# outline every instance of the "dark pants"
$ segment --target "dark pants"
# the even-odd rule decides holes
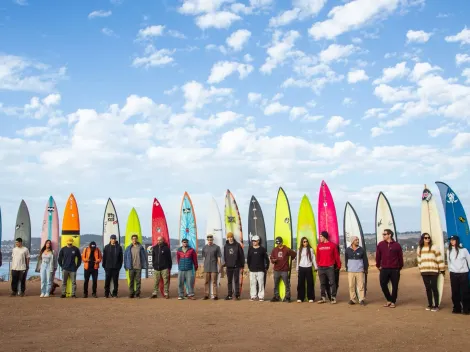
[[[425,286],[428,302],[428,306],[431,307],[439,307],[439,296],[437,283],[438,279],[438,275],[422,274],[423,281]],[[434,301],[433,299],[434,296]]]
[[[24,269],[20,271],[16,270],[12,270],[11,273],[12,280],[11,283],[11,288],[13,293],[18,293],[18,283],[21,282],[21,290],[20,288],[21,293],[25,293],[25,280],[22,279],[26,277]]]
[[[336,287],[336,295],[339,288],[339,280],[340,270],[339,270],[335,268],[334,270],[334,274]],[[326,293],[329,299],[331,300],[331,296],[330,283],[328,283],[326,287]]]
[[[140,296],[141,290],[141,277],[142,269],[130,269],[129,272],[129,279],[130,277],[129,284],[129,294],[133,296]]]
[[[118,292],[118,287],[119,273],[120,269],[116,269],[112,268],[114,269],[105,269],[105,285],[104,289],[105,291],[105,295],[107,298],[110,294],[110,287],[111,279],[113,282],[113,292],[111,292],[112,296],[117,296]]]
[[[336,298],[337,288],[336,281],[336,277],[335,270],[333,266],[329,267],[319,267],[318,269],[319,277],[321,285],[321,298],[326,298],[327,293],[329,298],[333,297]]]
[[[233,296],[234,292],[236,297],[240,295],[240,287],[239,283],[240,275],[240,268],[227,268],[228,291],[228,296]],[[232,282],[234,281],[235,285],[235,293],[233,290]]]
[[[313,271],[312,267],[304,268],[306,267],[299,267],[298,276],[297,296],[297,300],[304,301],[305,297],[305,288],[307,292],[307,296],[308,300],[314,300],[315,296],[313,278]]]
[[[398,292],[398,286],[400,278],[400,269],[390,269],[382,268],[380,272],[379,281],[380,279],[380,285],[387,302],[396,303]],[[391,281],[392,287],[392,293],[390,293],[388,286],[388,281]]]
[[[470,312],[470,297],[469,282],[468,273],[456,273],[450,272],[451,290],[452,294],[453,310],[455,312],[462,312],[466,313]]]
[[[92,277],[92,293],[96,295],[97,287],[98,269],[91,268],[93,269],[84,270],[84,294],[88,296],[88,291],[89,279],[91,275]]]

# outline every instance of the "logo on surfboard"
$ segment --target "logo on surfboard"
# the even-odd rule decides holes
[[[425,201],[429,202],[430,201],[432,197],[432,193],[428,189],[424,189],[422,196],[422,200]]]
[[[454,204],[458,202],[459,200],[455,194],[451,192],[447,194],[447,203]]]

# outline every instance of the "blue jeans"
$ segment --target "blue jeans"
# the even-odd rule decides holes
[[[51,264],[46,264],[42,263],[40,268],[41,286],[41,293],[44,294],[49,294],[51,290],[52,281],[52,277]]]
[[[184,291],[185,283],[186,281],[187,295],[190,296],[194,296],[193,286],[194,284],[194,277],[192,269],[187,271],[179,271],[178,274],[178,289],[179,297],[184,297]]]

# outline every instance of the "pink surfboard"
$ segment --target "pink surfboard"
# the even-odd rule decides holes
[[[50,196],[45,209],[42,227],[40,248],[41,250],[47,240],[51,240],[52,244],[52,248],[56,256],[58,256],[59,248],[59,220],[57,207],[55,202],[52,196]],[[55,274],[55,270],[52,275],[52,282],[54,282]]]
[[[327,231],[329,235],[329,241],[339,246],[339,233],[337,217],[334,201],[330,191],[325,181],[322,181],[319,194],[318,207],[318,237],[322,231]]]
[[[157,240],[160,235],[171,250],[171,245],[167,223],[164,211],[159,201],[155,197],[154,199],[152,209],[152,247],[158,244]],[[161,278],[159,282],[159,287],[162,297],[164,294],[164,287],[163,278]],[[170,283],[171,274],[170,272],[169,285]]]

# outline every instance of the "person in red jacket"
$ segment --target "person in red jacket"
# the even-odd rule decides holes
[[[335,264],[337,270],[341,270],[341,263],[337,245],[328,241],[329,233],[325,231],[320,233],[320,242],[317,246],[317,256],[316,256],[321,287],[321,299],[317,302],[321,304],[326,302],[327,285],[329,283],[331,295],[331,303],[336,304],[337,287],[335,277]]]
[[[398,286],[400,278],[400,272],[403,267],[403,253],[402,248],[399,243],[393,240],[394,232],[389,229],[385,229],[382,235],[383,235],[384,240],[377,245],[376,254],[376,266],[380,271],[379,279],[381,288],[387,301],[384,307],[395,308],[398,291]],[[388,286],[390,280],[392,287],[392,291],[391,295]]]
[[[189,247],[187,238],[182,238],[182,246],[177,249],[176,258],[178,266],[178,300],[184,300],[184,289],[186,286],[187,294],[187,298],[191,300],[195,300],[194,293],[194,289],[195,273],[198,269],[197,253],[193,248]]]

